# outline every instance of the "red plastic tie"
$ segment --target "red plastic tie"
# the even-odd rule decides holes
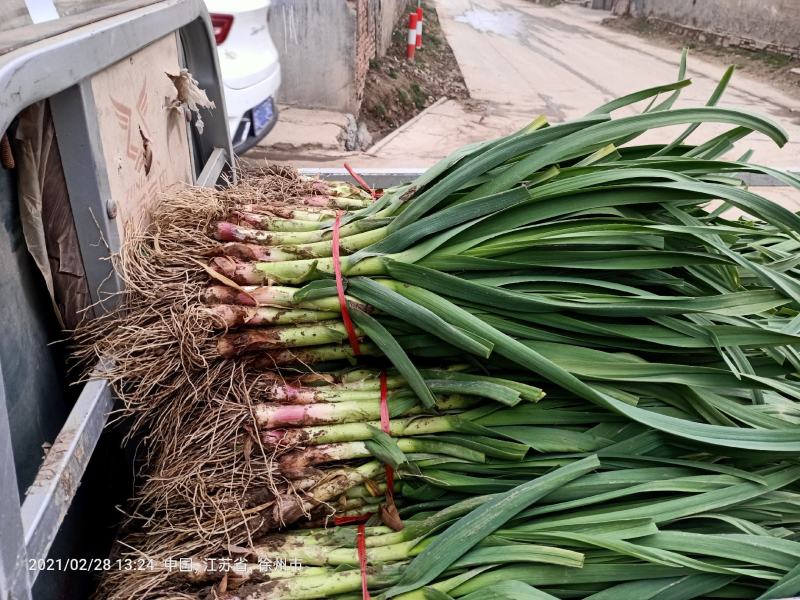
[[[349,312],[345,295],[340,262],[340,231],[341,211],[336,216],[332,233],[332,248],[333,266],[335,275],[336,287],[341,310],[341,314],[343,323],[347,332],[348,338],[354,354],[357,356],[361,354],[359,342]]]
[[[366,522],[375,514],[371,512],[360,515],[355,515],[334,517],[334,525],[339,526],[355,524],[362,524]]]
[[[387,434],[391,434],[389,409],[388,404],[388,392],[387,379],[385,371],[381,371],[380,378],[380,408],[381,428]],[[387,495],[390,499],[394,493],[394,473],[393,468],[389,465],[385,465],[385,469],[387,485]]]
[[[357,532],[357,544],[358,558],[360,567],[362,588],[362,600],[371,600],[371,599],[368,589],[367,566],[365,528],[365,524],[359,524]]]
[[[378,190],[376,190],[370,187],[364,179],[345,161],[344,167],[361,188],[366,191],[371,195],[374,200],[378,198],[383,194]]]

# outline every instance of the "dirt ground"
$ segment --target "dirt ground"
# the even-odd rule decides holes
[[[423,47],[416,51],[415,61],[411,63],[406,60],[407,32],[407,17],[402,19],[393,33],[392,44],[386,55],[371,62],[366,84],[359,120],[365,122],[375,142],[383,137],[443,97],[459,99],[467,99],[469,94],[456,59],[442,31],[435,8],[429,2],[423,2],[424,19],[423,34]],[[417,1],[409,1],[407,13],[416,10]]]
[[[726,47],[709,41],[705,41],[697,36],[675,31],[657,22],[643,18],[608,18],[602,24],[617,30],[638,35],[657,45],[669,48],[688,47],[693,55],[719,63],[736,65],[739,72],[769,84],[780,89],[791,96],[800,97],[800,75],[790,71],[800,68],[800,60],[788,56],[765,51],[753,50],[731,46]]]

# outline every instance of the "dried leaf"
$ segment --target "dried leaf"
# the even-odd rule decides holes
[[[204,127],[204,123],[200,115],[199,108],[213,109],[216,108],[215,103],[208,98],[205,90],[199,88],[198,82],[191,74],[188,70],[184,68],[176,75],[164,73],[169,77],[176,89],[177,93],[176,98],[167,101],[167,108],[176,110],[184,107],[196,115],[195,122],[195,126],[198,132],[202,134]]]
[[[245,289],[237,283],[198,260],[191,257],[186,257],[191,261],[196,263],[204,269],[209,275],[209,276],[234,289],[248,296],[253,302],[256,307],[258,304],[257,300]]]
[[[377,497],[383,494],[378,484],[375,480],[371,479],[366,479],[364,483],[370,495],[374,497]]]
[[[149,175],[152,166],[153,158],[153,154],[152,149],[151,140],[144,132],[140,125],[139,132],[142,140],[143,150],[144,165],[145,175]]]
[[[400,531],[405,528],[394,501],[393,497],[389,495],[385,504],[381,505],[379,510],[380,518],[385,525],[396,531]]]

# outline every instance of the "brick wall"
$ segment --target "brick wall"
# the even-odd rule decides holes
[[[355,113],[359,110],[363,97],[366,78],[370,62],[376,55],[376,14],[380,7],[377,0],[356,0],[356,24],[355,63],[354,75]]]
[[[355,4],[356,18],[356,34],[355,85],[355,104],[359,109],[363,98],[363,93],[370,61],[377,56],[383,56],[391,44],[392,32],[402,17],[407,16],[408,0],[347,0]]]

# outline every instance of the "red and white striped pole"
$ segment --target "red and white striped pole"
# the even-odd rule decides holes
[[[417,40],[417,13],[410,13],[409,18],[409,23],[407,47],[407,60],[413,62],[414,60],[415,51]]]
[[[417,8],[416,40],[416,49],[422,48],[422,41],[423,19],[423,10],[421,6]]]

